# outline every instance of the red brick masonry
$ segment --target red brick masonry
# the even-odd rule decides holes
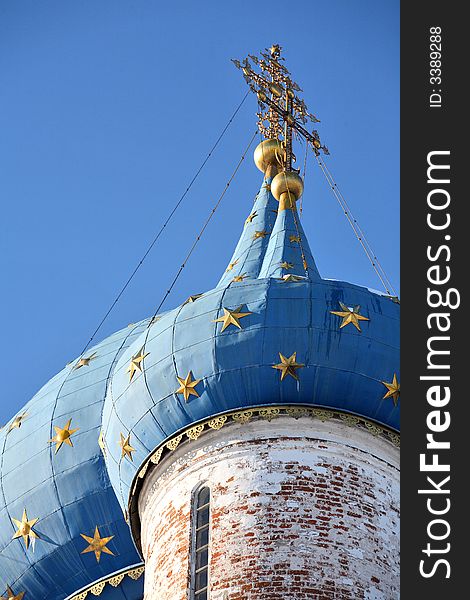
[[[262,420],[243,425],[233,424],[218,431],[205,434],[196,441],[184,444],[171,454],[148,476],[140,497],[143,549],[146,561],[145,600],[188,600],[188,588],[191,497],[195,488],[204,482],[212,489],[210,576],[210,600],[301,600],[305,599],[394,600],[399,598],[399,494],[398,449],[389,442],[360,429],[332,420],[324,423],[307,418],[297,419],[281,417],[269,423]]]

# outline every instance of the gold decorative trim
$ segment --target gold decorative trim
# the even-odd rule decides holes
[[[136,581],[143,575],[145,569],[144,565],[136,566],[135,565],[117,574],[114,574],[97,582],[92,583],[90,586],[74,595],[68,597],[67,600],[84,600],[90,594],[96,596],[100,596],[105,588],[108,584],[115,588],[119,587],[126,576]]]
[[[156,464],[160,461],[164,448],[164,446],[161,446],[157,451],[155,454],[153,454],[150,460],[152,463]]]
[[[182,438],[182,435],[178,435],[170,440],[164,445],[170,450],[175,450],[179,444]]]
[[[129,572],[128,575],[131,579],[137,580],[144,572],[145,568],[146,567],[142,566]]]
[[[243,411],[237,411],[217,416],[196,425],[193,425],[174,437],[166,441],[153,452],[139,470],[134,483],[131,499],[136,490],[138,480],[144,478],[150,463],[158,464],[163,456],[165,448],[170,451],[175,450],[180,444],[184,436],[190,440],[197,440],[207,427],[218,431],[230,420],[244,425],[254,418],[262,418],[269,421],[277,417],[285,415],[297,419],[303,417],[310,417],[324,422],[331,419],[340,420],[348,425],[365,429],[375,436],[380,436],[391,442],[396,446],[400,447],[400,437],[399,433],[372,422],[365,418],[336,410],[323,408],[316,408],[304,405],[292,406],[274,406],[260,407]]]
[[[349,426],[356,427],[368,431],[373,435],[382,437],[397,447],[400,447],[400,434],[396,431],[372,422],[364,417],[343,412],[339,410],[305,405],[278,405],[274,406],[260,406],[248,409],[229,412],[210,418],[195,425],[193,424],[173,437],[166,440],[152,452],[139,469],[134,479],[128,505],[128,522],[137,547],[140,548],[140,522],[136,503],[137,499],[136,493],[141,485],[151,463],[158,465],[161,460],[167,453],[173,451],[180,445],[184,436],[190,441],[197,440],[205,430],[220,430],[226,423],[233,422],[244,425],[253,419],[258,418],[270,421],[280,416],[289,416],[295,419],[306,417],[317,419],[323,422],[331,419],[340,420]],[[77,596],[67,600],[84,600]]]
[[[308,412],[306,408],[300,407],[287,407],[286,410],[286,414],[296,419],[307,416]]]
[[[317,418],[323,422],[332,418],[333,416],[332,411],[328,410],[320,409],[313,409],[312,414],[313,412],[313,416]],[[340,414],[337,415],[340,416]]]
[[[228,417],[226,415],[222,415],[222,416],[217,417],[208,422],[209,427],[210,427],[215,430],[217,430],[221,428],[225,423]]]
[[[106,582],[102,581],[93,586],[90,591],[93,595],[97,596],[101,595],[102,592],[106,584]]]
[[[263,409],[259,410],[259,416],[266,420],[270,421],[269,422],[280,414],[280,409],[278,408],[273,408],[269,407],[271,408]]]
[[[118,587],[122,581],[124,577],[124,574],[121,574],[114,577],[109,580],[109,584],[114,587]]]
[[[193,440],[197,440],[202,433],[204,429],[206,424],[200,424],[198,425],[193,427],[186,431],[186,435],[189,439]]]
[[[339,417],[345,422],[345,423],[351,426],[354,426],[359,424],[360,420],[359,418],[353,415],[344,414]]]
[[[252,417],[253,415],[253,411],[245,411],[241,412],[237,412],[230,415],[234,421],[238,422],[243,424],[248,422]]]

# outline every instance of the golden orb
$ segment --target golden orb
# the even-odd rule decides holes
[[[290,171],[286,172],[280,172],[274,177],[271,183],[271,192],[276,199],[280,202],[279,209],[282,210],[291,209],[295,207],[295,203],[301,196],[303,192],[303,180],[297,173]]]
[[[272,176],[277,173],[282,163],[284,154],[284,150],[280,141],[276,139],[266,139],[257,146],[254,152],[254,161],[258,169],[268,176]]]
[[[275,83],[271,83],[269,86],[269,90],[277,97],[280,98],[282,95],[282,89],[280,85]]]

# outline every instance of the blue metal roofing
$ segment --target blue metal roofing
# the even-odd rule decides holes
[[[266,188],[262,187],[255,202],[256,217],[246,223],[236,250],[218,286],[195,300],[168,312],[146,330],[121,356],[114,369],[103,412],[103,430],[108,449],[107,456],[108,471],[122,507],[127,507],[132,482],[139,467],[153,450],[169,437],[193,424],[223,412],[265,405],[305,404],[340,410],[370,419],[395,430],[399,429],[399,407],[391,397],[384,399],[387,390],[382,381],[391,382],[395,373],[399,376],[399,306],[387,297],[349,283],[321,279],[300,223],[290,210],[279,211],[273,224],[271,214],[278,206]],[[288,375],[282,382],[279,371],[272,366],[280,362],[279,352],[289,358],[295,351],[298,363],[305,365],[297,371],[298,381]],[[340,302],[349,307],[360,307],[360,314],[370,320],[360,320],[360,331],[350,324],[340,328],[343,319],[330,311],[342,311]],[[239,309],[250,314],[240,319],[241,329],[232,324],[222,332],[222,322],[214,322],[227,310]],[[189,372],[200,381],[195,388],[198,396],[191,395],[187,400],[177,390],[181,385],[176,377],[185,378]],[[128,367],[131,360],[144,347],[143,373],[136,373],[130,382]],[[117,443],[121,436],[128,437],[133,450],[132,457],[123,456]],[[301,280],[285,281],[282,277],[289,274],[300,276]],[[269,231],[266,237],[254,238],[254,231]],[[249,277],[234,282],[234,277],[249,273]],[[306,275],[302,258],[306,259],[308,270]],[[281,267],[284,262],[290,263],[293,267]]]
[[[264,179],[261,187],[256,196],[250,213],[247,217],[244,227],[227,269],[222,276],[216,287],[225,287],[237,276],[245,276],[250,279],[258,277],[264,255],[270,238],[269,235],[256,237],[256,231],[270,233],[276,220],[278,204],[270,192],[271,177]]]
[[[135,474],[150,453],[165,440],[195,423],[227,411],[270,405],[302,404],[339,410],[366,418],[399,430],[399,404],[384,396],[387,390],[382,382],[391,382],[395,372],[399,377],[399,306],[388,298],[359,286],[320,277],[298,217],[290,210],[277,211],[278,205],[269,190],[270,179],[264,180],[232,258],[217,287],[189,303],[112,335],[84,355],[91,360],[80,368],[75,360],[44,386],[20,413],[26,413],[20,427],[11,428],[13,420],[0,431],[0,588],[10,586],[16,594],[24,590],[35,600],[64,598],[102,578],[140,561],[123,514]],[[134,600],[142,597],[143,578],[104,590],[107,597]],[[12,519],[21,520],[24,508],[38,538],[27,550],[23,538],[12,539],[17,529]],[[93,552],[83,553],[88,545],[82,534],[92,537],[97,526],[101,537],[112,537],[107,546],[113,555],[103,553],[99,562]],[[360,331],[351,324],[341,327],[342,318],[330,311],[341,311],[341,304],[360,308],[360,314],[369,320],[360,320]],[[272,367],[296,352],[298,380],[288,376],[281,380],[280,371]],[[55,453],[55,426],[63,429],[71,418],[72,447],[64,443]],[[250,313],[225,329],[218,319],[228,310]],[[198,382],[187,400],[177,390],[190,371]],[[142,348],[145,356],[130,381],[129,364]],[[123,452],[120,440],[128,437],[129,452]],[[97,441],[102,432],[105,460]],[[292,280],[283,280],[286,275],[298,276]]]
[[[19,414],[27,413],[20,426],[10,429],[13,420],[0,431],[0,593],[9,585],[15,593],[26,592],[25,598],[60,600],[94,581],[141,560],[136,550],[109,479],[98,441],[104,397],[109,375],[117,359],[145,328],[143,324],[117,332],[91,349],[87,355],[97,354],[90,364],[77,369],[75,360],[42,388]],[[79,534],[92,536],[97,525],[101,537],[114,536],[108,546],[114,555],[102,554],[98,563],[93,552],[82,554],[89,544]],[[23,538],[11,539],[18,528],[11,519],[21,520],[25,508],[28,520],[39,519],[33,528],[39,537],[27,550]],[[56,445],[49,442],[55,434],[54,425],[63,429],[70,418],[72,428],[79,428],[71,437],[72,447],[64,443],[55,454]],[[142,597],[143,581],[131,587],[139,592],[125,597],[130,600]]]

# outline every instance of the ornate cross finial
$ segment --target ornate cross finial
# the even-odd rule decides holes
[[[310,132],[304,127],[309,121],[315,123],[320,122],[313,114],[309,112],[305,103],[296,93],[302,91],[296,82],[292,80],[290,73],[283,63],[284,59],[281,55],[282,47],[278,44],[273,44],[270,48],[260,53],[260,57],[249,54],[243,61],[232,59],[236,67],[242,70],[244,78],[252,91],[257,95],[260,107],[258,114],[258,127],[262,135],[267,139],[282,140],[282,145],[284,150],[283,167],[285,171],[291,171],[295,157],[292,151],[292,134],[303,137],[312,147],[317,156],[321,150],[328,155],[328,149],[322,145],[317,130]]]

